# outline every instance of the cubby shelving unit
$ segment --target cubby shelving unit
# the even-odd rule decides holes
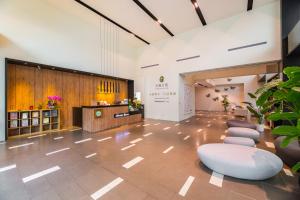
[[[30,135],[53,130],[59,130],[60,128],[60,110],[58,109],[45,109],[41,110],[28,110],[8,111],[7,121],[8,119],[8,137],[14,137],[22,135]]]

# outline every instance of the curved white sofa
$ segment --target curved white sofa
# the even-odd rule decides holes
[[[254,140],[250,138],[240,137],[225,137],[224,142],[226,144],[234,144],[248,146],[253,147],[255,146],[255,142]]]
[[[267,179],[275,175],[280,172],[283,166],[282,160],[277,156],[271,152],[256,148],[252,147],[238,145],[232,144],[222,144],[206,144],[199,147],[198,148],[197,152],[200,159],[206,166],[212,170],[225,175],[237,178],[251,180],[262,180]]]
[[[255,141],[259,141],[260,135],[261,134],[257,131],[253,129],[240,127],[231,127],[229,128],[228,129],[228,136],[235,137],[244,137],[254,139]]]

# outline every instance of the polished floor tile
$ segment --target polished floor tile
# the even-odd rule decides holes
[[[234,116],[219,112],[199,112],[196,116],[179,123],[175,122],[148,119],[142,122],[92,134],[77,129],[72,131],[64,131],[33,137],[10,140],[0,145],[0,200],[29,200],[48,199],[73,200],[97,199],[147,200],[162,199],[170,200],[181,199],[214,199],[255,200],[279,199],[288,200],[299,199],[300,191],[298,183],[298,174],[291,174],[290,170],[286,165],[284,170],[274,177],[264,181],[250,181],[237,179],[218,174],[205,167],[198,158],[196,150],[200,145],[208,143],[222,143],[227,133],[226,121]],[[274,139],[268,128],[261,136],[261,142],[257,143],[257,147],[274,152],[273,143]],[[43,174],[25,184],[22,179],[56,166],[60,168],[54,172]]]

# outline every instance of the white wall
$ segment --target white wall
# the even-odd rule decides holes
[[[196,86],[195,95],[195,108],[196,110],[217,111],[224,111],[224,108],[221,102],[223,99],[222,95],[226,95],[228,96],[228,100],[230,104],[229,108],[234,105],[243,105],[240,103],[244,101],[244,85],[242,84],[234,84],[232,85],[222,85],[211,88],[197,87]],[[215,98],[218,97],[219,99],[218,101],[214,101],[213,98]],[[230,86],[234,86],[236,88],[232,89],[231,90]],[[220,92],[215,92],[215,88],[216,89],[220,90]],[[228,88],[227,92],[226,90],[225,92],[224,88]],[[209,98],[205,95],[210,94]]]
[[[230,84],[243,84],[244,90],[243,88],[244,95],[243,93],[244,98],[243,101],[245,101],[253,103],[255,106],[255,100],[249,97],[248,93],[255,93],[256,90],[263,85],[263,83],[259,83],[258,80],[258,76],[256,75],[248,75],[250,76],[246,76],[232,77],[231,78]],[[214,84],[219,85],[223,85],[226,83],[228,84],[227,78],[221,78],[217,79],[213,79]]]
[[[6,57],[34,62],[96,73],[116,76],[130,79],[134,79],[135,75],[135,48],[131,47],[126,37],[132,37],[121,30],[80,5],[74,1],[40,0],[1,0],[0,3],[0,91],[0,141],[4,139],[4,120],[5,122],[4,103],[4,58]]]
[[[281,59],[280,28],[280,3],[278,1],[242,14],[225,19],[212,24],[189,31],[166,40],[161,41],[139,49],[137,63],[136,91],[141,91],[143,100],[148,103],[151,100],[146,89],[145,84],[153,84],[151,76],[155,81],[160,74],[164,74],[169,78],[169,82],[175,87],[177,91],[181,91],[182,85],[182,81],[178,74],[189,72],[247,64],[252,63],[272,61]],[[152,107],[151,110],[146,110],[146,116],[150,118],[156,118],[163,115],[164,109],[173,111],[165,119],[177,121],[186,118],[182,111],[184,103],[182,97],[177,96],[177,101],[170,104],[165,105],[163,110],[159,107]],[[266,45],[234,51],[226,51],[230,48],[267,41]],[[200,58],[176,63],[176,59],[192,56],[200,54]],[[152,64],[159,64],[158,67],[144,69],[140,69],[140,67]]]

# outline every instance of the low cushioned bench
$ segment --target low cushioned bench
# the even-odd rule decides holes
[[[239,127],[250,128],[256,130],[256,125],[248,122],[247,121],[235,120],[228,120],[227,122],[227,126],[230,127]]]
[[[264,180],[276,175],[276,174],[280,172],[283,166],[283,163],[280,158],[271,152],[256,148],[252,147],[245,146],[232,144],[206,144],[199,147],[197,151],[199,157],[203,164],[212,170],[221,174],[237,178],[251,180]]]
[[[250,138],[256,141],[259,141],[260,135],[261,134],[257,131],[249,128],[236,127],[232,127],[228,129],[228,136],[235,137],[241,137]]]
[[[224,139],[224,143],[227,144],[234,144],[253,147],[255,146],[255,143],[253,139],[242,137],[227,137]]]

